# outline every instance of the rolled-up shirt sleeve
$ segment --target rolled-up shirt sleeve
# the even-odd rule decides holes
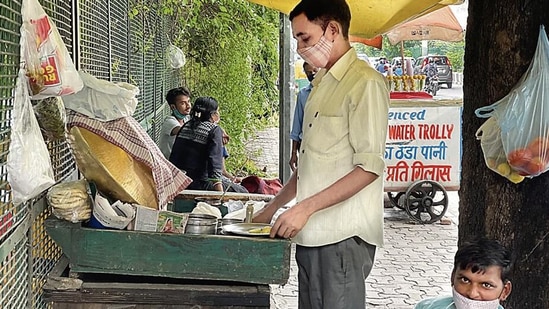
[[[381,177],[385,168],[384,155],[387,132],[388,120],[387,116],[389,107],[389,92],[386,83],[382,80],[378,79],[374,79],[355,85],[359,88],[349,92],[349,98],[351,101],[349,105],[349,125],[351,129],[349,132],[350,145],[354,148],[355,152],[353,156],[353,164],[367,171],[375,174]]]

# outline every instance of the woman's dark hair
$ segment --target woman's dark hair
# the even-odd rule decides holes
[[[189,124],[192,129],[196,128],[200,122],[209,121],[212,115],[218,108],[218,102],[214,98],[210,97],[200,97],[195,100],[190,113],[191,117]]]
[[[333,20],[341,24],[343,37],[347,39],[349,35],[349,31],[351,16],[350,9],[345,0],[302,0],[290,13],[289,18],[291,22],[294,18],[302,13],[304,13],[308,20],[321,26],[325,32],[328,23]]]
[[[181,95],[189,97],[191,96],[190,91],[185,87],[179,87],[171,89],[170,89],[166,95],[166,98],[165,98],[169,105],[177,104],[176,103],[176,98]]]
[[[472,273],[481,273],[491,266],[497,266],[501,267],[501,278],[503,282],[509,282],[512,263],[511,258],[511,252],[497,241],[481,237],[469,242],[464,243],[457,251],[454,260],[454,274],[458,268],[462,270],[470,269]]]

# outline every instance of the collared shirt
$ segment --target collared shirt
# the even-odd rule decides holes
[[[296,141],[302,141],[302,127],[304,112],[305,104],[310,93],[312,88],[312,84],[310,83],[305,87],[298,92],[296,104],[294,112],[292,128],[290,134],[290,139]]]
[[[443,297],[440,297],[422,300],[413,308],[415,309],[456,309],[453,299],[451,296],[447,296]],[[501,305],[497,308],[500,309],[504,309]]]
[[[385,166],[383,158],[388,123],[389,93],[388,86],[384,77],[366,63],[357,59],[355,49],[351,49],[328,70],[322,69],[313,80],[313,89],[306,104],[303,126],[303,139],[300,150],[296,198],[298,202],[321,191],[358,167],[379,176],[376,180],[345,201],[314,213],[300,232],[293,239],[297,244],[305,246],[320,246],[335,243],[357,235],[371,245],[383,246],[383,173]]]

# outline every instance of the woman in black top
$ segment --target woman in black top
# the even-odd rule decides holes
[[[181,129],[177,135],[169,160],[180,169],[186,171],[186,173],[193,181],[187,189],[198,190],[219,191],[223,191],[222,178],[223,157],[222,150],[223,146],[222,137],[222,129],[216,124],[219,120],[218,102],[214,98],[208,97],[200,97],[195,102],[190,112],[191,118]]]

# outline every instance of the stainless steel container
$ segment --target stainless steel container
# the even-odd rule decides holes
[[[215,216],[203,214],[189,214],[188,220],[185,229],[185,234],[216,234],[217,220]]]
[[[229,225],[237,223],[242,223],[243,221],[242,219],[232,218],[221,218],[223,219],[219,219],[217,225],[217,234],[223,235],[223,231],[222,229],[224,225]]]

